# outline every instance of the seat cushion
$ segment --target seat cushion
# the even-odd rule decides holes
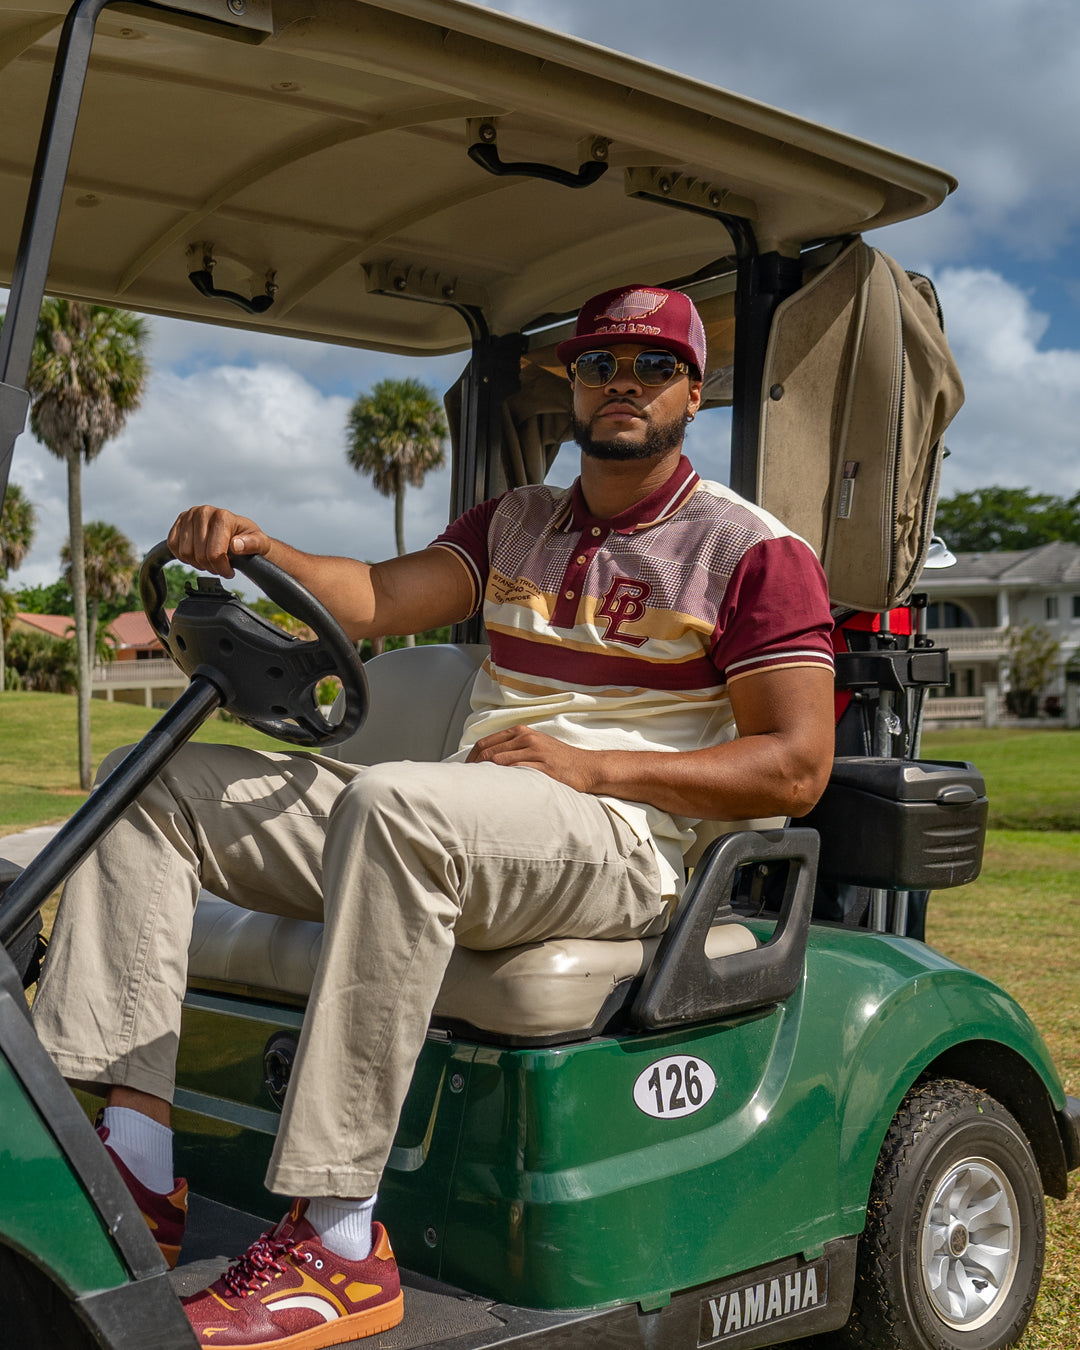
[[[616,940],[558,939],[497,951],[478,951],[456,947],[435,1006],[434,1019],[505,1037],[540,1039],[599,1030],[611,1008],[613,998],[644,971],[656,950],[659,938]],[[197,906],[190,952],[189,978],[193,986],[250,994],[276,1001],[304,1002],[308,997],[321,948],[322,924],[245,910],[204,891]],[[710,958],[755,947],[756,939],[743,925],[729,923],[712,928],[705,949]]]

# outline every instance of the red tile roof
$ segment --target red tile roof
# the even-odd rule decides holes
[[[18,612],[15,617],[17,621],[47,634],[52,637],[58,638],[71,637],[74,632],[74,620],[71,616],[61,615],[45,615],[34,613]]]
[[[108,627],[120,648],[151,648],[161,650],[162,645],[153,630],[145,614],[141,610],[120,614]],[[166,610],[167,615],[171,618],[173,610]]]
[[[164,650],[145,615],[141,610],[120,614],[108,627],[119,649]],[[45,615],[20,611],[16,616],[16,620],[56,638],[72,637],[74,632],[74,619],[69,615]],[[173,610],[169,609],[165,612],[171,618]]]

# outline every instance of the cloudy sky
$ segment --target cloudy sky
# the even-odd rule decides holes
[[[855,0],[664,0],[617,0],[490,0],[490,7],[647,59],[938,164],[960,178],[959,192],[930,217],[874,233],[869,240],[936,280],[953,344],[969,399],[949,432],[944,493],[998,482],[1068,495],[1080,490],[1080,273],[1075,257],[1080,211],[1080,10],[1072,0],[916,0],[888,5]],[[392,507],[344,465],[343,422],[351,397],[385,375],[417,375],[442,390],[462,366],[457,357],[424,363],[169,321],[153,321],[153,378],[144,407],[84,475],[85,518],[110,520],[146,549],[166,532],[176,501],[216,501],[231,505],[303,548],[377,558],[393,552]],[[67,527],[63,468],[26,435],[17,443],[13,475],[40,508],[38,543],[13,584],[53,581]],[[420,547],[445,523],[449,482],[444,471],[408,499],[406,524],[409,546]],[[705,472],[724,472],[718,447],[700,440],[691,450]],[[556,475],[567,482],[574,472],[565,450]]]

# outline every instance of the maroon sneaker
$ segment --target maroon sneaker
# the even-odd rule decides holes
[[[248,1350],[319,1350],[391,1329],[403,1319],[403,1302],[397,1266],[384,1226],[373,1224],[373,1249],[363,1261],[349,1261],[327,1250],[304,1215],[309,1201],[296,1200],[285,1219],[255,1242],[211,1287],[181,1300],[202,1347],[244,1347]]]
[[[145,1220],[170,1270],[176,1266],[180,1252],[187,1217],[188,1185],[184,1178],[174,1178],[174,1190],[164,1195],[151,1191],[133,1174],[107,1142],[110,1130],[98,1123],[96,1131]]]

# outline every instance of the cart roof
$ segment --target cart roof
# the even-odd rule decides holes
[[[444,353],[468,345],[467,325],[446,301],[481,307],[493,332],[508,332],[572,312],[591,293],[621,282],[686,280],[734,251],[727,232],[713,216],[670,210],[660,200],[712,206],[752,221],[761,247],[793,253],[806,241],[864,230],[929,211],[956,185],[943,171],[690,79],[459,0],[183,0],[232,24],[124,3],[106,10],[100,19],[48,282],[51,292],[139,309],[417,355]],[[0,0],[0,281],[10,280],[64,0]],[[544,161],[568,170],[606,154],[605,176],[582,190],[528,177],[493,177],[466,155],[486,121],[495,127],[496,148],[503,161]],[[214,286],[252,296],[276,285],[273,305],[260,317],[199,293],[188,278],[212,256]],[[402,303],[400,296],[440,303]]]

